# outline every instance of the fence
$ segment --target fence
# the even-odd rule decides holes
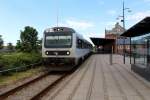
[[[40,61],[40,62],[28,65],[19,67],[12,68],[8,69],[4,69],[0,70],[0,75],[5,75],[12,72],[17,72],[24,71],[28,69],[34,68],[34,67],[42,64],[42,61]]]

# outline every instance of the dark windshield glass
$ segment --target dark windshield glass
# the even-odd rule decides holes
[[[71,34],[61,33],[57,33],[53,34],[47,34],[45,37],[45,46],[48,47],[59,47],[57,48],[62,47],[71,47],[72,40],[71,42],[72,38],[72,35]]]

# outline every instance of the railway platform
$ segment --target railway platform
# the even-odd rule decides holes
[[[83,63],[79,69],[60,84],[52,91],[45,97],[44,96],[43,100],[150,100],[150,83],[145,80],[139,76],[135,73],[131,71],[131,68],[129,62],[126,62],[126,64],[123,64],[123,60],[122,62],[123,57],[119,55],[113,55],[113,62],[111,66],[109,60],[109,55],[105,54],[94,54],[87,60]]]

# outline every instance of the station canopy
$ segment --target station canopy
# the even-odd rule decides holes
[[[122,34],[120,35],[122,36],[129,37],[133,37],[140,36],[146,34],[150,32],[150,17],[147,17],[145,18],[133,26]]]
[[[94,44],[94,45],[98,45],[97,46],[110,44],[116,41],[113,39],[100,38],[96,38],[92,37],[90,38],[91,40]]]

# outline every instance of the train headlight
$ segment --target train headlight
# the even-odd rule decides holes
[[[70,55],[70,53],[71,52],[67,51],[67,55]]]
[[[44,53],[47,55],[50,53],[47,51]]]

